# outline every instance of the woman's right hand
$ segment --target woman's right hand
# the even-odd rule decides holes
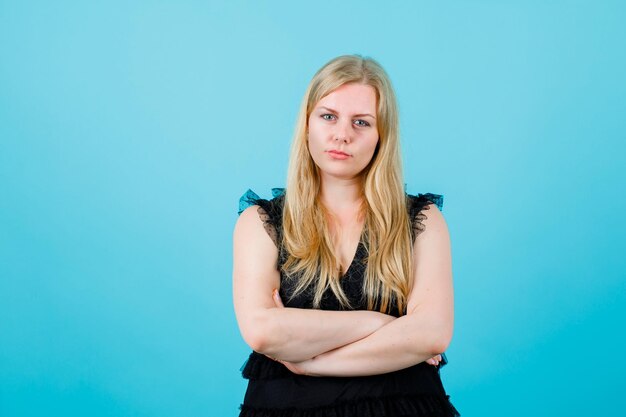
[[[439,354],[434,357],[427,360],[425,362],[431,365],[437,366],[442,360],[442,356]]]
[[[280,297],[278,289],[274,289],[272,293],[272,298],[277,308],[284,308],[284,306]]]

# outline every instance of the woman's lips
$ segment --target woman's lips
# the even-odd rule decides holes
[[[334,159],[344,160],[350,157],[350,155],[346,153],[340,151],[334,150],[330,150],[326,152]]]

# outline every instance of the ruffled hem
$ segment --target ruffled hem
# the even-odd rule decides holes
[[[285,377],[294,375],[289,369],[279,362],[272,360],[266,356],[257,352],[253,351],[240,369],[242,373],[243,378],[253,380],[265,380]],[[441,353],[442,359],[436,367],[439,370],[448,363],[445,353]]]
[[[295,408],[273,409],[251,407],[245,404],[241,404],[239,417],[379,417],[383,416],[408,417],[460,417],[459,413],[449,400],[449,396],[438,396],[427,394],[417,394],[409,395],[405,394],[378,398],[361,398],[321,407],[302,409]]]
[[[294,374],[289,369],[279,362],[270,359],[266,356],[253,351],[247,360],[241,368],[242,375],[245,379],[260,380],[272,379],[290,376]]]

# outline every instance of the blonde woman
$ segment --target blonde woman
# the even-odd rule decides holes
[[[443,388],[439,374],[453,331],[453,294],[449,232],[441,210],[442,196],[434,194],[406,195],[401,168],[396,97],[384,69],[373,59],[352,55],[332,59],[313,76],[303,99],[292,146],[286,189],[274,189],[274,198],[266,201],[249,190],[240,201],[240,216],[234,229],[233,293],[235,310],[242,337],[253,350],[242,371],[249,382],[240,415],[248,417],[399,416],[458,416]]]

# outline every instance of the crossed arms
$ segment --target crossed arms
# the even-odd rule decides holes
[[[446,350],[451,340],[453,327],[453,295],[449,233],[444,218],[435,205],[431,205],[424,223],[425,229],[416,239],[413,252],[414,260],[413,285],[408,300],[407,314],[399,318],[372,311],[330,311],[310,309],[285,308],[277,297],[273,297],[273,290],[280,287],[280,275],[276,267],[277,249],[265,230],[257,212],[258,206],[249,207],[240,216],[235,227],[233,259],[233,292],[235,312],[241,333],[247,344],[254,350],[280,361],[294,373],[322,376],[355,376],[380,374],[405,368],[430,359]]]

